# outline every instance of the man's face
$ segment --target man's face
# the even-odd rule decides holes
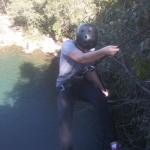
[[[79,46],[78,47],[82,52],[86,53],[90,51],[89,49],[85,49]]]

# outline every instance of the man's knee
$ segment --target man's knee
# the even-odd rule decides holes
[[[70,125],[66,122],[65,122],[62,124],[61,125],[59,128],[59,137],[60,135],[59,139],[60,137],[61,146],[63,150],[73,150],[72,138],[71,129]]]

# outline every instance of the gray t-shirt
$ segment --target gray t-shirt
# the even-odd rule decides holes
[[[68,40],[64,42],[62,46],[60,57],[59,68],[59,74],[57,79],[56,84],[57,87],[62,84],[66,82],[71,76],[80,71],[84,69],[84,67],[88,66],[93,63],[91,63],[83,64],[78,62],[74,60],[69,57],[69,54],[75,50],[77,50],[78,49],[75,44],[75,40]]]

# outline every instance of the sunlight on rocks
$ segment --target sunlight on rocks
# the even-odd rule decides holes
[[[0,17],[0,46],[7,46],[14,45],[21,46],[24,53],[32,53],[37,50],[41,50],[43,53],[47,54],[49,53],[54,55],[57,56],[57,54],[61,47],[61,44],[57,44],[51,37],[47,36],[46,35],[42,41],[38,40],[26,39],[24,35],[23,31],[21,27],[13,27],[12,29],[11,25],[12,25],[10,21],[8,16],[7,15],[3,15],[1,16]],[[36,33],[38,37],[38,35],[40,33]]]

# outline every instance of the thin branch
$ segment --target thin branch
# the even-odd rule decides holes
[[[7,13],[8,15],[7,10],[4,0],[1,0],[5,9],[6,13],[6,15]]]
[[[147,89],[139,84],[140,83],[136,81],[137,85],[142,88],[142,90],[146,91],[146,92],[150,93],[150,90]]]

